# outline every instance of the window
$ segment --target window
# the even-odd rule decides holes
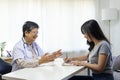
[[[2,40],[3,42],[3,40],[7,42],[7,48],[13,48],[14,44],[22,37],[22,26],[24,23],[24,22],[28,20],[33,21],[39,24],[40,28],[39,31],[39,35],[36,41],[40,44],[41,48],[43,48],[44,51],[53,51],[57,49],[61,49],[64,51],[76,51],[85,50],[89,47],[86,44],[86,40],[81,33],[80,28],[83,23],[87,20],[92,18],[93,20],[95,17],[95,1],[97,0],[9,0],[4,0],[0,1],[0,11],[1,13],[0,18],[2,19],[0,24],[3,28],[4,29],[0,30],[0,37],[2,37],[1,41]]]

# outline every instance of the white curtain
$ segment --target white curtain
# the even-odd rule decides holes
[[[1,39],[0,41],[6,41],[7,43],[7,49],[12,49],[14,45],[17,41],[21,39],[22,35],[22,26],[24,23],[24,22],[28,20],[33,21],[39,24],[40,28],[39,31],[39,35],[36,41],[41,47],[45,52],[48,51],[53,51],[57,49],[61,49],[64,51],[76,51],[85,50],[89,47],[86,45],[86,41],[81,33],[80,28],[83,23],[87,20],[91,19],[95,19],[96,7],[96,0],[0,0],[0,19],[1,17],[0,24],[2,28],[1,27],[0,34]]]

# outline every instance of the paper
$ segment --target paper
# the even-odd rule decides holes
[[[61,65],[66,66],[75,66],[72,64],[68,63],[64,63]]]

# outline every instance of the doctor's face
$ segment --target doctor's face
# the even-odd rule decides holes
[[[26,32],[25,34],[26,36],[24,37],[28,40],[25,40],[32,43],[34,40],[35,42],[35,40],[38,36],[38,28],[33,28],[30,32]]]

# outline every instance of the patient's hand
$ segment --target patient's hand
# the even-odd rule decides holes
[[[71,61],[71,64],[78,66],[85,66],[83,65],[87,62],[85,61]]]
[[[65,58],[63,59],[65,63],[69,63],[73,60],[70,58]]]

